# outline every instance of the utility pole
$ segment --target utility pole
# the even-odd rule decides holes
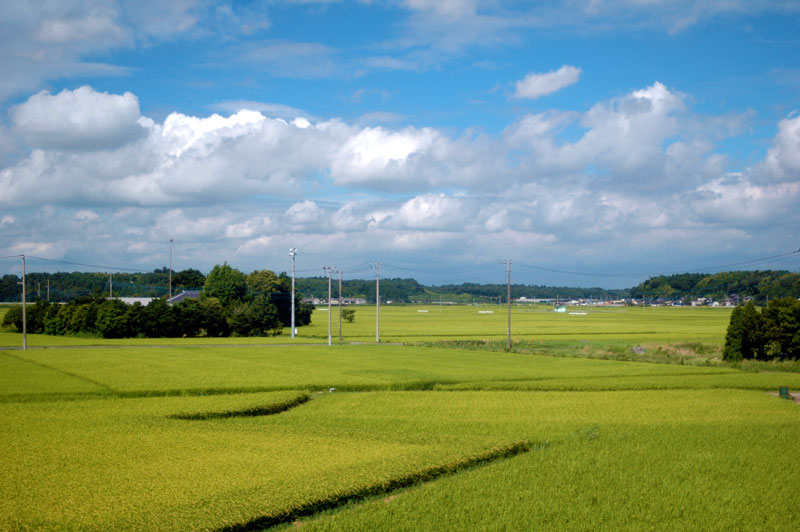
[[[169,265],[169,299],[172,299],[173,294],[172,291],[172,266],[173,244],[173,238],[170,238],[169,242],[170,246]]]
[[[289,255],[292,259],[292,274],[291,297],[291,338],[294,339],[295,337],[295,259],[297,252],[297,248],[290,248]]]
[[[332,344],[332,329],[331,306],[331,275],[334,268],[330,266],[326,266],[322,268],[328,275],[328,333],[328,345],[331,346]]]
[[[376,343],[380,343],[380,295],[379,290],[380,272],[382,264],[381,262],[375,262],[372,266],[376,271]]]
[[[49,304],[50,300],[50,281],[48,277],[47,284],[47,301]]]
[[[511,274],[511,268],[512,260],[508,259],[504,260],[498,260],[498,263],[503,263],[507,265],[507,317],[507,348],[510,349],[511,347],[511,290],[510,286]]]
[[[338,334],[340,343],[343,340],[342,335],[342,276],[343,272],[342,270],[338,270],[339,277],[338,294],[339,319],[338,323],[339,327]]]
[[[23,334],[23,350],[27,350],[27,333],[26,310],[26,272],[25,255],[21,255],[22,263],[22,312]]]
[[[109,297],[110,299],[113,298],[113,280],[112,276],[113,274],[111,271],[109,274]]]

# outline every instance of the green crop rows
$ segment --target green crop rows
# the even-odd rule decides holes
[[[612,340],[636,343],[657,342],[703,342],[720,343],[730,316],[730,309],[701,308],[577,307],[568,309],[574,314],[552,312],[552,308],[538,305],[512,305],[512,337],[515,341],[528,340],[547,342],[571,340],[584,341]],[[382,342],[415,342],[434,341],[442,338],[494,340],[507,338],[507,315],[505,306],[449,306],[383,305],[380,310],[380,338]],[[116,340],[38,335],[29,335],[28,340],[30,346],[87,345],[173,345],[284,344],[290,340],[288,327],[281,336],[273,337],[237,338],[120,339]],[[374,342],[376,330],[375,306],[352,306],[356,311],[355,323],[342,323],[343,341]],[[327,307],[320,307],[314,313],[311,326],[299,327],[297,342],[320,343],[327,341],[328,329]],[[0,332],[0,346],[19,346],[22,342],[19,334]],[[338,308],[333,306],[331,318],[333,340],[338,341]]]
[[[622,345],[688,341],[720,345],[728,312],[714,309],[617,309],[585,315],[559,316],[517,308],[520,328],[529,313],[531,331],[518,337],[533,346],[531,352],[394,345],[300,345],[327,336],[327,320],[319,315],[293,346],[288,337],[273,345],[199,345],[203,339],[164,346],[131,345],[76,338],[72,347],[0,351],[0,530],[228,531],[269,529],[338,530],[794,530],[800,519],[797,490],[800,480],[800,405],[769,395],[783,385],[800,391],[800,373],[745,372],[725,366],[697,366],[538,355],[536,347],[560,335],[564,350],[610,342]],[[474,307],[443,308],[435,329],[436,308],[392,307],[380,313],[390,341],[502,340],[505,314],[476,314]],[[360,307],[349,340],[374,335],[374,323]],[[458,322],[474,314],[489,321],[469,327]]]

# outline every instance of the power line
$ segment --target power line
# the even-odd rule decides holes
[[[28,255],[26,255],[27,258],[54,263],[64,264],[87,267],[100,269],[111,270],[115,270],[133,272],[141,272],[141,269],[134,269],[121,267],[97,265],[74,262],[53,259],[49,259],[45,258]]]
[[[800,249],[793,251],[776,255],[721,265],[691,269],[686,269],[663,272],[598,273],[594,272],[581,272],[562,270],[549,268],[522,263],[518,263],[518,265],[526,268],[543,271],[573,275],[596,277],[650,277],[662,275],[668,275],[684,273],[690,273],[725,269],[737,266],[750,265],[778,260],[800,252]]]

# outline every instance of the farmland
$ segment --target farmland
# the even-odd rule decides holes
[[[795,491],[800,482],[800,405],[768,395],[782,386],[800,390],[800,373],[748,372],[719,364],[680,365],[562,356],[559,350],[694,342],[712,349],[721,344],[729,312],[721,309],[602,309],[582,315],[557,315],[534,308],[513,308],[512,337],[532,348],[526,353],[432,346],[436,341],[504,340],[506,312],[477,314],[484,307],[388,307],[381,308],[381,341],[426,345],[328,345],[325,311],[315,313],[312,326],[300,329],[294,346],[289,339],[195,339],[107,341],[95,338],[32,337],[28,343],[66,348],[0,351],[0,436],[5,448],[0,463],[0,529],[14,530],[258,530],[271,527],[310,530],[677,530],[792,530],[800,518]],[[375,313],[359,306],[355,324],[343,324],[345,341],[374,342]],[[19,345],[19,334],[0,334],[4,345]]]
[[[603,307],[594,308],[578,307],[568,309],[581,314],[561,314],[552,312],[551,306],[515,305],[512,309],[512,339],[517,340],[555,341],[570,340],[617,340],[631,343],[694,341],[720,344],[730,316],[730,309],[701,308]],[[380,309],[380,338],[382,342],[408,342],[446,339],[505,339],[507,324],[506,306],[492,305],[473,306],[401,305],[382,305]],[[84,338],[29,335],[29,346],[71,345],[142,345],[231,344],[231,338],[162,338],[105,340],[98,338]],[[376,316],[375,306],[352,306],[356,311],[355,323],[343,323],[342,332],[344,341],[375,342]],[[298,342],[326,342],[328,331],[327,307],[319,307],[314,313],[311,325],[298,328]],[[232,342],[252,344],[286,343],[291,331],[287,327],[279,337],[238,338]],[[0,345],[19,345],[19,335],[0,332]],[[334,339],[338,340],[338,308],[333,306],[331,320]]]

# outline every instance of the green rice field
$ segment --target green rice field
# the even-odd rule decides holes
[[[615,346],[698,343],[711,349],[721,345],[729,313],[722,309],[599,309],[583,315],[557,315],[533,308],[514,308],[512,336],[532,348],[523,352],[480,349],[481,342],[505,339],[505,313],[477,314],[478,307],[386,307],[381,308],[383,345],[374,345],[374,314],[359,306],[354,324],[344,324],[345,340],[364,343],[327,346],[327,320],[318,312],[311,327],[300,329],[294,346],[288,335],[274,339],[196,339],[107,341],[90,338],[31,337],[31,345],[45,348],[0,350],[0,530],[104,531],[385,530],[795,530],[800,518],[800,404],[775,397],[780,385],[800,391],[800,373],[763,371],[756,373],[718,364],[663,364],[555,355],[546,348],[556,342],[563,350]],[[5,332],[3,345],[17,345],[20,334]],[[466,349],[453,347],[465,340],[476,340]]]
[[[658,342],[707,342],[721,344],[730,316],[731,308],[612,307],[570,307],[567,313],[555,313],[550,306],[534,305],[513,305],[511,312],[511,332],[513,341],[534,340],[544,342],[556,342],[568,340],[591,341]],[[433,341],[443,339],[501,340],[507,337],[507,311],[506,306],[382,305],[380,309],[380,340],[387,343]],[[28,346],[85,345],[169,345],[286,344],[291,331],[287,328],[277,337],[229,338],[128,339],[106,340],[99,338],[64,337],[41,335],[28,335]],[[342,323],[342,339],[346,342],[375,342],[377,321],[375,306],[352,306],[356,310],[355,323]],[[320,306],[314,312],[311,325],[298,328],[296,341],[304,343],[326,343],[328,336],[328,307]],[[0,331],[0,346],[21,346],[20,334]],[[339,318],[338,308],[334,306],[331,312],[332,338],[338,342]]]

